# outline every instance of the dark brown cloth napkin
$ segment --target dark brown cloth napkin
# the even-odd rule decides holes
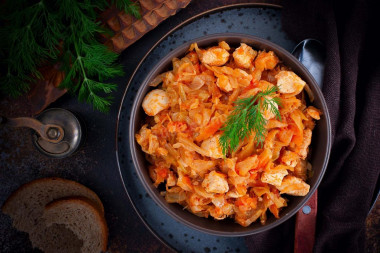
[[[323,92],[327,102],[332,124],[333,142],[329,164],[323,180],[318,189],[318,208],[317,223],[314,252],[364,252],[365,242],[365,220],[376,192],[376,185],[379,181],[380,163],[380,68],[379,59],[380,45],[374,34],[379,32],[379,15],[374,1],[351,1],[283,0],[283,7],[282,20],[284,29],[293,40],[298,41],[308,38],[318,39],[324,43],[327,56]],[[294,242],[294,218],[273,229],[257,235],[246,237],[246,243],[251,252],[293,252]]]

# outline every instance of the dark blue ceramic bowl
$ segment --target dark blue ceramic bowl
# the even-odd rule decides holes
[[[190,41],[175,49],[159,61],[159,63],[146,74],[146,78],[141,84],[134,101],[132,109],[129,133],[129,137],[132,141],[129,143],[133,161],[138,176],[144,186],[154,201],[172,217],[182,223],[190,227],[206,233],[221,236],[240,236],[249,235],[265,231],[279,225],[297,213],[299,209],[303,206],[314,193],[321,181],[327,166],[330,153],[331,139],[331,126],[327,106],[321,91],[312,75],[309,72],[298,60],[287,51],[281,47],[271,42],[251,35],[230,33],[225,33],[206,36]],[[322,110],[323,114],[313,131],[312,145],[311,143],[312,152],[310,161],[313,167],[314,175],[308,182],[311,186],[310,191],[305,197],[296,197],[288,196],[289,201],[288,206],[282,209],[279,220],[269,214],[266,225],[261,225],[261,222],[256,222],[247,227],[243,227],[230,219],[219,221],[209,218],[200,218],[185,210],[180,205],[167,203],[154,186],[148,172],[148,163],[142,150],[135,140],[135,135],[144,123],[146,116],[141,106],[144,96],[152,89],[149,85],[150,81],[157,75],[170,69],[171,67],[171,62],[174,57],[180,58],[185,55],[191,43],[197,42],[199,46],[204,48],[210,46],[217,45],[218,42],[223,40],[233,47],[238,47],[242,41],[256,49],[274,51],[279,58],[285,65],[289,67],[307,83],[314,95],[313,105]]]

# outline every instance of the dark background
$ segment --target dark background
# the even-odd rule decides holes
[[[115,98],[110,112],[106,114],[94,111],[90,105],[79,103],[75,96],[66,95],[50,106],[67,109],[81,116],[86,125],[87,135],[84,143],[80,150],[69,158],[61,159],[48,158],[38,152],[33,146],[31,139],[31,131],[27,129],[11,129],[0,126],[0,205],[2,205],[9,195],[21,185],[35,179],[43,177],[56,176],[77,181],[87,186],[96,192],[102,200],[105,207],[106,218],[109,229],[109,252],[171,252],[144,227],[133,209],[125,192],[119,174],[115,153],[115,130],[119,105],[128,81],[139,62],[148,50],[164,35],[172,28],[189,18],[204,11],[217,7],[235,3],[253,2],[251,1],[211,1],[193,0],[187,7],[174,16],[166,20],[123,52],[119,58],[124,67],[125,75],[121,78],[110,80],[118,84],[118,91],[113,94]],[[14,230],[11,226],[11,219],[0,212],[0,252],[31,252],[31,246],[26,234]],[[374,252],[380,248],[378,244],[380,227],[380,201],[367,220],[367,252]],[[0,98],[0,114],[7,117],[28,116],[29,112],[28,108],[24,108],[14,101],[7,98]],[[282,1],[263,1],[280,5]]]

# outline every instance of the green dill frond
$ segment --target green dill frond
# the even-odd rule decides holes
[[[79,91],[78,96],[79,101],[86,102],[93,105],[94,108],[102,112],[108,112],[110,106],[113,99],[113,97],[109,95],[103,96],[99,95],[100,92],[107,94],[116,89],[117,86],[114,84],[110,84],[104,85],[104,83],[100,83],[93,80],[88,79],[84,79],[81,84],[80,87]]]
[[[66,67],[62,69],[65,73],[65,77],[64,79],[59,86],[60,88],[64,88],[73,91],[71,92],[76,92],[80,87],[81,86],[77,83],[80,82],[81,76],[81,71],[82,71],[80,62],[79,62],[78,58],[75,58],[71,65],[72,55],[73,54],[67,52],[65,55],[65,60],[69,61],[71,66],[68,68]]]
[[[63,23],[67,23],[67,28],[65,32],[66,37],[61,39],[64,39],[64,43],[70,45],[77,43],[80,45],[83,42],[89,42],[94,40],[96,33],[101,32],[102,30],[98,22],[96,22],[96,16],[92,16],[92,12],[87,12],[84,5],[75,0],[63,0],[61,3],[59,14],[58,14]]]
[[[6,74],[0,78],[0,82],[1,84],[0,89],[2,93],[7,94],[11,97],[15,98],[23,94],[29,90],[30,86],[29,84],[30,80],[27,76],[15,75],[10,74]]]
[[[113,64],[118,55],[110,51],[109,51],[107,47],[101,44],[94,44],[88,45],[83,43],[81,46],[74,44],[75,54],[71,54],[71,52],[66,52],[65,60],[72,62],[71,68],[66,72],[66,76],[61,85],[61,87],[69,89],[73,91],[78,91],[78,99],[93,105],[94,108],[105,113],[109,110],[109,106],[111,105],[112,97],[108,95],[118,87],[114,84],[108,83],[103,83],[104,80],[117,75],[122,75],[123,73],[121,66]]]
[[[47,50],[48,57],[51,59],[56,59],[60,53],[60,42],[64,36],[64,32],[65,27],[61,22],[57,22],[58,15],[47,10],[44,11],[41,19],[38,18],[39,24],[35,25],[35,31],[42,36],[40,36],[40,42]],[[47,8],[49,7],[44,7]]]
[[[123,10],[125,13],[130,14],[134,16],[139,19],[141,18],[140,9],[140,7],[138,3],[130,0],[113,0],[113,3],[119,10]]]
[[[120,76],[124,73],[121,65],[117,65],[113,62],[115,62],[119,55],[109,50],[105,45],[101,44],[95,44],[91,45],[85,45],[82,47],[84,56],[83,59],[84,68],[85,68],[88,76],[93,77],[97,77],[98,80],[103,81],[116,76]]]
[[[262,145],[265,139],[265,133],[266,131],[265,126],[267,122],[262,113],[265,110],[270,110],[276,117],[280,119],[280,113],[277,107],[280,105],[280,101],[278,97],[271,98],[277,90],[276,86],[268,89],[248,98],[240,99],[235,102],[235,108],[228,117],[226,123],[222,126],[221,131],[223,131],[219,141],[224,155],[225,157],[229,153],[235,151],[241,141],[253,134],[255,134],[254,138],[257,144],[258,145]]]

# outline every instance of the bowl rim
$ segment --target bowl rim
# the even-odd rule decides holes
[[[230,237],[245,236],[263,232],[278,226],[292,217],[301,209],[314,193],[318,187],[325,173],[329,159],[331,147],[331,124],[327,104],[321,91],[317,83],[306,67],[300,62],[289,52],[277,44],[262,38],[248,34],[236,33],[217,33],[203,36],[193,39],[175,48],[159,60],[157,64],[148,71],[137,92],[132,105],[128,132],[130,140],[129,147],[133,161],[134,169],[136,170],[138,177],[145,189],[156,204],[175,220],[195,230],[213,235]],[[148,81],[154,78],[153,74],[156,70],[160,66],[170,58],[170,60],[186,48],[189,48],[190,44],[196,42],[201,43],[208,40],[213,40],[216,42],[230,38],[236,38],[242,41],[249,40],[262,44],[265,48],[279,52],[285,56],[302,70],[303,74],[307,75],[312,81],[309,85],[313,86],[314,90],[321,102],[327,128],[327,145],[324,157],[323,165],[319,176],[307,195],[303,197],[299,204],[283,216],[271,223],[258,228],[244,231],[217,231],[196,225],[179,216],[173,211],[165,206],[162,200],[155,193],[153,189],[149,187],[138,164],[136,154],[136,148],[140,148],[136,144],[135,138],[132,129],[134,129],[134,119],[139,106],[137,102],[144,95],[142,91],[149,83]],[[133,81],[134,73],[130,80]],[[151,52],[150,50],[147,55]],[[145,57],[142,61],[146,59]]]

